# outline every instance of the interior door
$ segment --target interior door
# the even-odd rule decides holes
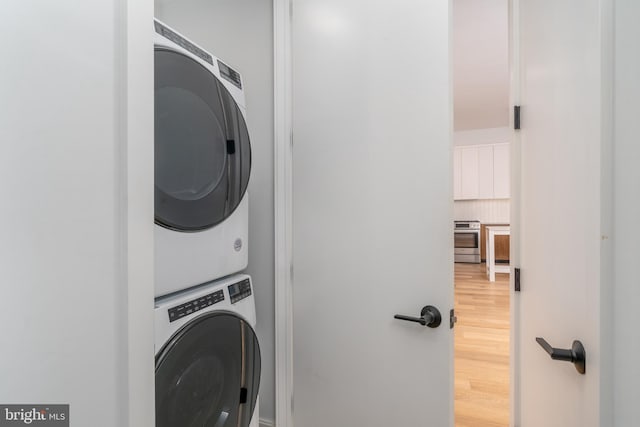
[[[521,80],[522,111],[521,150],[521,246],[522,290],[519,296],[521,329],[519,333],[521,388],[521,427],[599,426],[601,396],[601,315],[600,304],[602,268],[601,232],[601,176],[607,175],[601,152],[604,125],[604,91],[601,50],[607,23],[603,19],[606,2],[595,0],[568,1],[546,0],[521,0],[520,5],[522,71]],[[571,350],[574,340],[580,340],[586,351],[586,373],[581,375],[572,363],[552,359],[535,338],[544,338],[552,347]]]
[[[293,7],[293,299],[294,425],[304,427],[346,427],[431,426],[444,427],[452,425],[452,331],[449,325],[449,311],[453,306],[453,220],[452,205],[451,106],[449,1],[295,0]],[[432,305],[441,311],[442,323],[436,328],[393,318],[397,314],[419,317],[424,306]]]

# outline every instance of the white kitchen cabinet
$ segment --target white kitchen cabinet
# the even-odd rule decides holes
[[[454,200],[495,199],[510,197],[510,166],[509,143],[495,144],[454,147],[453,160],[453,172]]]
[[[509,143],[503,144],[495,144],[493,147],[493,161],[494,165],[493,168],[494,178],[493,176],[494,185],[493,198],[497,199],[510,197],[510,156]]]
[[[460,164],[461,170],[461,199],[467,200],[470,199],[477,199],[479,190],[478,175],[478,148],[474,146],[470,147],[461,147],[461,160]]]
[[[462,190],[461,177],[461,149],[458,147],[454,147],[453,154],[453,171],[454,175],[453,178],[454,200],[459,200],[462,198],[461,194]]]
[[[483,146],[478,146],[478,199],[490,199],[494,198],[494,147],[490,145]]]

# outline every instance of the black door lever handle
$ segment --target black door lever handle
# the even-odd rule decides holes
[[[572,348],[570,349],[562,349],[554,348],[543,338],[537,336],[536,341],[550,356],[552,360],[556,360],[565,361],[573,363],[577,371],[581,374],[585,374],[586,370],[586,353],[584,347],[581,342],[577,340],[573,341]]]
[[[396,319],[419,323],[423,326],[427,326],[431,328],[435,328],[440,325],[442,320],[440,311],[436,307],[428,305],[424,307],[421,311],[421,317],[416,317],[408,316],[397,314],[393,317]]]

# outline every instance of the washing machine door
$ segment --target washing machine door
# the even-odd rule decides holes
[[[260,379],[260,351],[256,335],[250,325],[233,313],[215,312],[202,315],[189,323],[173,336],[156,357],[156,427],[245,427],[249,425],[256,404]]]
[[[155,52],[155,219],[157,224],[178,231],[198,231],[213,227],[226,219],[237,208],[247,188],[251,167],[251,150],[248,132],[243,114],[230,93],[212,72],[195,60],[181,53],[166,48],[156,47]]]

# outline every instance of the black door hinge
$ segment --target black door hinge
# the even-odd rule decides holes
[[[514,271],[514,284],[515,292],[520,292],[521,290],[521,285],[520,268],[515,268]]]
[[[457,323],[457,318],[455,315],[455,311],[456,310],[452,309],[450,311],[450,329],[454,328],[456,321]]]
[[[521,111],[520,113],[521,107],[519,106],[514,106],[514,129],[516,130],[520,130],[521,128]]]

